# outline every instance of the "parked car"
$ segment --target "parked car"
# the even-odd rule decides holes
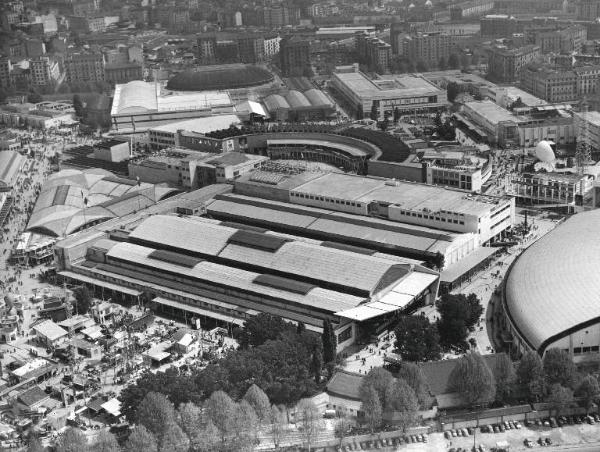
[[[548,445],[552,445],[553,443],[551,439],[552,438],[546,437],[545,440],[545,444]]]
[[[550,426],[553,428],[557,428],[558,426],[558,425],[555,418],[553,416],[551,419],[550,417],[549,423],[550,421]]]
[[[517,420],[514,424],[516,428],[517,429],[521,429],[522,427],[521,423],[518,421]]]
[[[525,440],[524,438],[524,445],[528,448],[533,448],[534,444],[530,439],[526,438]]]

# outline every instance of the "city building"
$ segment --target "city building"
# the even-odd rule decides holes
[[[236,182],[235,192],[277,200],[283,199],[292,204],[314,207],[357,216],[371,216],[395,222],[462,233],[476,234],[478,242],[476,246],[501,238],[506,230],[512,226],[514,219],[514,202],[511,198],[493,197],[472,194],[462,191],[429,185],[378,178],[367,177],[338,173],[316,174],[308,180],[305,174],[296,177],[282,178],[275,188],[271,182],[271,190],[259,190],[261,183],[257,176],[242,178]]]
[[[95,16],[68,16],[67,21],[68,19],[69,29],[77,33],[98,33],[102,32],[106,30],[106,25],[104,16]]]
[[[491,14],[481,18],[480,21],[480,32],[482,37],[487,38],[509,38],[518,33],[523,33],[525,26],[525,22],[517,19],[513,16],[502,14]]]
[[[11,104],[0,106],[0,123],[10,127],[20,127],[25,126],[37,129],[46,130],[76,123],[73,117],[73,112],[50,109],[45,109],[43,102],[38,109],[37,105],[27,103],[25,104]]]
[[[531,204],[540,205],[544,204],[557,205],[572,205],[576,204],[581,205],[583,198],[593,187],[595,176],[587,174],[580,176],[576,174],[567,173],[545,172],[537,173],[520,173],[507,175],[505,186],[507,194],[515,197],[518,202],[525,204]]]
[[[68,83],[81,82],[96,82],[105,80],[105,62],[104,55],[100,52],[82,52],[78,53],[69,53],[64,60],[64,64],[66,80]]]
[[[119,84],[115,86],[111,115],[114,130],[121,133],[141,133],[158,126],[187,119],[230,113],[234,111],[234,105],[228,93],[224,91],[181,92],[169,90],[160,84],[141,81],[133,81],[126,84]]]
[[[496,45],[489,48],[488,65],[488,75],[495,81],[505,83],[509,83],[518,81],[523,68],[527,65],[538,60],[541,54],[539,47],[534,45],[528,45],[516,48],[512,48],[502,45]]]
[[[598,290],[597,261],[600,254],[598,230],[595,226],[600,219],[600,209],[575,214],[527,248],[510,267],[503,288],[503,322],[506,333],[503,337],[513,352],[535,351],[541,356],[552,347],[567,351],[575,362],[597,360],[600,352],[600,341],[599,304],[594,302]]]
[[[381,73],[386,73],[390,71],[391,50],[391,46],[375,36],[371,36],[365,31],[356,32],[355,39],[355,46],[358,59],[359,62],[367,67],[369,71]]]
[[[585,112],[573,112],[575,132],[578,137],[582,137],[585,129],[587,129],[587,141],[592,150],[600,150],[600,112],[596,111],[589,111]]]
[[[572,115],[560,106],[552,107],[553,106],[525,107],[521,111],[511,112],[490,100],[466,102],[460,112],[455,114],[460,126],[473,123],[488,137],[489,141],[503,147],[517,146],[522,147],[533,147],[541,140],[549,140],[561,146],[575,142],[576,135]]]
[[[258,168],[269,159],[268,157],[236,152],[229,152],[221,154],[205,153],[182,148],[167,148],[156,154],[132,160],[128,165],[128,173],[130,177],[149,183],[164,183],[186,189],[197,189],[215,183],[226,183],[232,181],[245,174]]]
[[[279,53],[280,47],[280,42],[282,38],[278,35],[274,35],[272,36],[266,36],[262,39],[264,39],[264,47],[263,51],[265,59],[269,60]]]
[[[280,51],[279,52],[280,60],[279,62],[282,73],[286,76],[299,76],[306,75],[307,71],[310,71],[310,41],[293,36],[283,38],[279,44]]]
[[[600,79],[600,65],[584,65],[564,68],[560,68],[546,64],[532,64],[522,69],[520,77],[523,89],[551,103],[563,103],[574,102],[596,93],[596,88]]]
[[[105,64],[105,80],[112,84],[122,84],[137,80],[141,80],[143,76],[143,69],[141,64],[135,63],[124,63],[120,64]]]
[[[240,32],[236,33],[228,32],[216,32],[212,33],[205,33],[198,35],[197,41],[198,51],[198,59],[204,64],[227,63],[261,63],[265,58],[266,50],[269,50],[271,56],[277,52],[278,48],[278,42],[277,38],[271,38],[267,45],[263,33],[249,32]]]
[[[0,88],[6,88],[11,86],[11,74],[13,67],[10,58],[6,57],[2,57],[0,60]]]
[[[461,21],[468,18],[479,17],[491,11],[494,7],[494,2],[491,0],[473,0],[451,5],[448,7],[450,12],[450,19],[453,21]]]
[[[418,32],[403,36],[399,35],[397,39],[400,40],[396,43],[397,54],[403,56],[409,60],[417,62],[420,61],[426,64],[437,66],[441,58],[446,59],[453,53],[457,53],[458,49],[456,45],[457,37],[449,35],[445,33],[437,31],[438,32]]]
[[[554,53],[560,53],[564,54],[579,53],[587,39],[587,28],[581,25],[574,25],[561,29],[556,30],[556,27],[549,27],[545,30],[526,30],[527,39],[540,48],[541,54]]]
[[[402,112],[433,111],[444,107],[448,104],[446,91],[437,87],[418,75],[400,75],[384,76],[377,79],[370,79],[355,66],[349,67],[338,67],[332,76],[330,86],[344,99],[359,118],[365,117],[376,110],[378,118],[383,119],[385,115],[393,116],[394,110],[397,109]]]
[[[31,80],[31,84],[37,86],[45,86],[53,83],[57,83],[61,78],[61,72],[59,62],[46,56],[40,56],[29,61]]]
[[[231,114],[218,115],[191,119],[183,121],[178,121],[152,128],[148,130],[148,136],[150,148],[154,150],[175,146],[180,146],[184,144],[179,142],[179,136],[185,132],[187,135],[204,136],[211,132],[228,128],[240,124],[238,116]]]

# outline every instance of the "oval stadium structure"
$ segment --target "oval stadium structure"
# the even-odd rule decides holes
[[[229,64],[231,65],[209,66],[193,70],[184,71],[176,75],[169,80],[166,88],[173,91],[199,91],[222,90],[235,89],[263,85],[274,81],[274,75],[267,70],[259,66],[239,64]]]
[[[506,276],[503,298],[503,308],[507,327],[511,335],[512,344],[521,351],[534,350],[543,355],[549,348],[558,348],[568,351],[576,361],[598,358],[600,343],[600,209],[575,215],[532,245],[514,262]]]

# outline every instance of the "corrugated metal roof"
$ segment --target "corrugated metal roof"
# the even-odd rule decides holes
[[[311,107],[311,102],[300,92],[295,90],[291,90],[286,94],[285,98],[291,108],[296,109],[306,108]]]
[[[285,109],[289,110],[290,106],[286,99],[280,95],[276,94],[272,94],[264,99],[264,103],[267,109],[270,113],[281,109]]]
[[[332,103],[326,95],[320,90],[314,88],[308,90],[304,92],[304,96],[309,100],[312,106],[317,107],[333,107]]]

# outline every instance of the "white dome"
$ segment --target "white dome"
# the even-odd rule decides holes
[[[409,6],[409,8],[414,8],[415,6],[412,2]]]
[[[555,157],[554,152],[552,148],[552,142],[542,140],[536,146],[535,151],[535,155],[540,161],[549,163],[554,161]]]
[[[425,3],[425,6],[428,7],[432,7],[433,5],[431,0],[427,0]]]

